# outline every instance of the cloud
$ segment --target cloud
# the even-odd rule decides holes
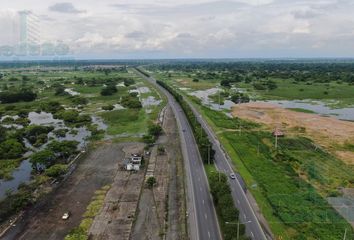
[[[65,13],[73,14],[82,13],[86,11],[76,9],[72,3],[67,2],[63,2],[61,3],[57,3],[49,7],[49,10],[52,11],[56,12]]]

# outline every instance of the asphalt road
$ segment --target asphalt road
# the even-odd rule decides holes
[[[231,187],[233,200],[235,205],[240,211],[240,221],[245,224],[246,228],[247,235],[253,239],[258,240],[262,240],[271,239],[271,236],[267,235],[260,224],[258,219],[245,193],[247,189],[240,175],[236,174],[237,178],[233,179],[229,178],[229,182]],[[220,143],[216,137],[214,133],[208,125],[204,120],[199,112],[189,103],[199,123],[201,123],[203,127],[207,133],[210,140],[212,144],[212,147],[215,151],[215,164],[219,171],[224,172],[227,176],[234,172],[230,158],[227,154],[223,149]],[[185,114],[177,114],[176,117],[179,118]],[[185,122],[187,121],[184,115],[183,123],[188,126]],[[157,81],[151,77],[149,80],[152,82]],[[187,133],[193,134],[188,129]],[[175,105],[179,104],[173,103]]]
[[[240,221],[245,224],[246,228],[247,235],[253,239],[258,240],[262,240],[271,239],[271,236],[266,236],[247,197],[245,193],[247,190],[245,185],[240,175],[236,174],[237,178],[233,179],[229,178],[229,182],[232,191],[232,195],[235,205],[240,211]],[[189,103],[197,119],[202,125],[205,130],[206,131],[215,151],[215,164],[219,171],[223,172],[228,176],[232,173],[234,173],[231,163],[230,157],[227,154],[223,149],[220,143],[216,137],[214,133],[208,125],[204,120],[199,112]]]
[[[179,130],[182,152],[184,158],[187,178],[187,186],[188,192],[187,203],[190,239],[194,240],[209,240],[207,239],[216,240],[222,239],[215,210],[209,188],[203,164],[189,123],[182,109],[171,94],[163,88],[157,84],[155,79],[147,77],[137,71],[138,74],[159,88],[167,97],[170,105],[175,115]]]

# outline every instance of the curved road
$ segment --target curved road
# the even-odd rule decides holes
[[[182,152],[185,163],[188,190],[187,203],[190,239],[195,240],[220,240],[222,239],[214,206],[211,195],[210,194],[209,187],[202,160],[189,123],[182,109],[169,92],[156,83],[154,78],[145,76],[138,71],[136,73],[158,87],[166,96],[168,98],[168,102],[174,112],[179,130]]]

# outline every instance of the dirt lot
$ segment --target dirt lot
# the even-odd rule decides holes
[[[118,167],[118,160],[124,158],[124,153],[121,149],[127,144],[118,144],[106,143],[91,151],[86,158],[82,159],[77,168],[69,178],[49,197],[48,201],[40,207],[34,208],[25,214],[24,218],[15,225],[2,239],[44,240],[55,239],[62,239],[68,234],[70,230],[79,225],[83,214],[95,191],[108,184],[112,183]],[[73,215],[65,222],[61,218],[64,212],[69,210]]]
[[[145,171],[142,169],[136,172],[129,172],[121,168],[118,168],[115,173],[115,177],[110,189],[105,197],[104,204],[99,214],[95,218],[93,223],[89,231],[90,239],[114,240],[118,239],[121,240],[125,240],[129,239],[140,195],[142,184],[144,179]],[[126,158],[133,153],[143,153],[144,144],[140,143],[127,144],[123,149]]]
[[[150,175],[156,178],[157,184],[152,190],[144,188],[139,203],[139,209],[131,239],[134,240],[150,240],[169,239],[173,240],[180,239],[186,239],[185,222],[184,190],[183,179],[183,172],[182,161],[178,139],[176,123],[171,109],[167,108],[164,115],[163,128],[165,133],[158,140],[158,145],[164,146],[165,150],[164,154],[158,154],[156,145],[152,150],[151,155],[147,169],[146,180]]]
[[[348,151],[338,151],[336,144],[342,145],[347,142],[354,142],[354,122],[343,121],[330,117],[325,117],[315,114],[297,112],[286,109],[267,103],[251,102],[253,103],[241,104],[234,106],[232,114],[235,116],[264,124],[270,129],[277,127],[283,130],[287,134],[292,134],[294,133],[299,134],[299,127],[305,128],[305,133],[302,133],[311,138],[316,142],[335,154],[346,163],[350,164],[354,164],[354,152]]]

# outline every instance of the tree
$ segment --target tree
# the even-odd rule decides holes
[[[58,96],[68,95],[69,94],[65,91],[65,87],[61,85],[58,85],[55,89],[55,95]]]
[[[48,144],[47,148],[52,151],[57,155],[61,157],[66,158],[73,154],[77,151],[77,147],[78,143],[77,141],[66,141],[68,140],[60,142],[56,141],[52,141],[52,142]]]
[[[45,170],[45,174],[50,177],[56,178],[66,173],[67,171],[67,165],[63,164],[56,164],[52,166]]]
[[[134,79],[124,79],[124,85],[127,87],[131,85],[135,84],[135,83]]]
[[[156,124],[153,124],[149,126],[148,129],[148,133],[151,135],[156,137],[160,135],[162,131],[162,129],[160,125]]]
[[[19,90],[8,91],[0,92],[0,102],[3,103],[13,103],[22,101],[26,102],[30,102],[35,100],[37,98],[37,94],[31,91],[32,90],[24,89],[23,88]]]
[[[228,80],[222,80],[220,83],[221,86],[227,87],[231,87],[230,81]]]
[[[121,100],[121,105],[124,107],[133,109],[142,108],[142,106],[141,102],[140,102],[138,97],[134,97],[129,95],[127,96],[123,96]]]
[[[33,154],[32,155],[30,159],[30,163],[31,162],[34,169],[38,172],[42,171],[43,169],[48,167],[52,165],[54,161],[55,157],[55,156],[54,152],[48,149],[47,149],[40,151]]]
[[[100,94],[103,96],[109,96],[114,94],[118,91],[115,85],[114,84],[110,84],[108,85],[102,89]]]
[[[21,143],[16,139],[10,139],[3,141],[0,145],[0,159],[15,159],[21,157],[24,152],[25,152],[25,148],[22,143]]]
[[[88,103],[88,99],[84,97],[76,96],[74,97],[72,97],[71,100],[75,105],[86,105]]]
[[[151,188],[149,189],[153,188],[153,187],[157,182],[155,177],[152,176],[148,178],[146,182],[148,188]]]

